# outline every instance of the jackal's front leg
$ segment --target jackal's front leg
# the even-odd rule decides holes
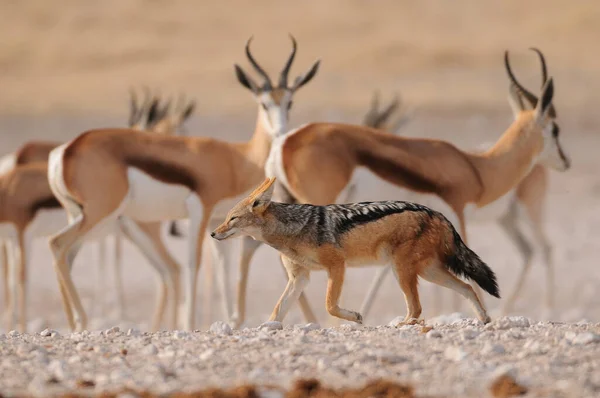
[[[285,267],[288,274],[288,282],[282,295],[276,305],[269,320],[282,322],[285,316],[293,303],[297,301],[304,288],[309,280],[309,271],[305,268],[297,264],[282,254],[281,259]]]
[[[326,310],[333,316],[355,322],[362,324],[363,317],[360,313],[340,308],[338,304],[341,295],[345,272],[345,265],[343,261],[338,261],[328,266],[328,276],[329,276],[326,295]]]

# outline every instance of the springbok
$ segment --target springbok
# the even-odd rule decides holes
[[[552,249],[543,227],[544,220],[543,215],[548,186],[548,168],[541,164],[536,164],[526,176],[514,189],[505,195],[504,200],[498,200],[491,214],[486,217],[473,217],[473,221],[493,221],[497,222],[516,246],[522,258],[522,265],[514,286],[508,295],[502,308],[502,313],[508,314],[511,310],[522,289],[524,281],[530,269],[536,244],[541,248],[543,259],[546,269],[546,280],[544,306],[549,315],[553,309],[554,279],[553,268]],[[366,296],[361,307],[361,313],[365,315],[369,313],[376,294],[385,278],[389,272],[389,268],[380,268],[370,285]],[[547,69],[545,59],[541,51],[535,48],[531,48],[538,56],[541,64],[542,82],[542,88],[547,80]],[[530,105],[534,106],[537,98],[514,78],[514,84],[519,85],[519,90]],[[534,243],[530,242],[523,231],[521,221],[531,230]],[[440,307],[440,292],[436,288],[435,293],[436,308]],[[553,119],[557,117],[555,109],[548,114]],[[487,149],[492,145],[486,144],[478,147]],[[519,107],[526,106],[520,98]],[[508,73],[512,75],[512,71],[508,69]]]
[[[399,137],[367,127],[328,123],[309,124],[276,138],[273,143],[266,170],[267,176],[277,177],[281,194],[299,202],[320,205],[337,202],[347,195],[347,188],[355,169],[365,167],[380,178],[369,181],[361,181],[359,185],[369,184],[356,190],[361,200],[395,198],[423,204],[445,214],[459,228],[462,238],[466,239],[465,216],[506,196],[531,170],[538,162],[560,171],[570,168],[570,161],[561,148],[552,100],[554,92],[552,78],[545,81],[540,99],[523,89],[512,73],[506,51],[505,64],[511,84],[509,97],[515,120],[492,147],[483,153],[466,152],[443,140]],[[535,108],[527,111],[523,104],[523,97]],[[382,196],[382,189],[387,193]]]
[[[546,280],[544,304],[546,312],[551,313],[553,309],[554,281],[552,250],[551,244],[544,230],[544,212],[548,191],[548,168],[540,164],[536,164],[521,182],[511,191],[505,195],[509,200],[500,201],[497,211],[499,217],[492,220],[498,223],[517,248],[522,258],[522,265],[514,286],[508,295],[502,309],[502,313],[508,314],[511,310],[522,289],[523,285],[531,266],[535,248],[540,247],[546,271]],[[365,316],[370,311],[374,298],[390,268],[379,269],[369,288],[366,296],[361,307],[361,313]],[[542,66],[542,87],[547,79],[547,70],[543,54],[536,49],[531,49],[537,52]],[[532,232],[533,244],[527,237],[523,230],[523,224]],[[527,97],[533,98],[531,93],[525,87],[520,86],[520,90],[525,93]],[[372,120],[377,120],[377,112],[370,111]],[[439,307],[439,289],[436,289],[436,299]],[[480,147],[487,149],[490,145],[486,145]],[[384,110],[380,115],[386,115]],[[398,133],[397,129],[391,132]],[[476,216],[473,221],[478,221]]]
[[[25,143],[15,151],[0,158],[0,177],[12,172],[17,166],[40,162],[47,163],[50,151],[62,144],[59,142],[34,140]],[[150,95],[149,89],[145,88],[145,97],[143,103],[138,105],[137,97],[133,91],[130,92],[131,96],[129,122],[129,127],[142,130],[152,124],[156,124],[162,118],[166,118],[167,106],[160,108],[156,98],[153,100]],[[124,295],[121,274],[120,275],[121,247],[120,230],[115,228],[115,256],[114,261],[118,316],[122,317],[124,310]],[[98,282],[96,295],[101,298],[106,292],[105,279],[106,272],[105,267],[106,239],[99,239],[98,244]],[[0,253],[2,262],[4,281],[4,305],[7,306],[9,302],[9,289],[8,282],[9,260],[6,246],[4,241],[0,241]],[[42,228],[40,237],[50,235]],[[154,111],[152,115],[148,113],[151,107]],[[49,217],[48,222],[52,221],[55,217]],[[104,304],[104,300],[94,300],[100,301]],[[34,231],[33,236],[38,236]],[[62,219],[59,215],[56,219]]]
[[[43,157],[44,150],[51,148],[51,143],[41,143],[31,142],[16,152],[17,165],[0,177],[0,224],[5,242],[11,249],[11,255],[4,259],[6,263],[5,280],[6,302],[9,308],[8,325],[10,329],[16,322],[18,301],[19,313],[19,329],[25,329],[26,289],[25,277],[28,267],[29,251],[32,239],[41,236],[47,236],[55,232],[58,225],[67,225],[64,211],[50,190],[47,177],[47,158]],[[178,289],[179,267],[162,242],[160,234],[160,223],[136,224],[132,227],[119,219],[119,225],[115,225],[111,232],[117,234],[122,227],[128,237],[141,249],[142,253],[158,271],[161,278],[161,283],[152,328],[157,329],[164,315],[167,297],[167,283],[174,285],[172,320],[172,327],[176,326],[176,313]],[[147,125],[153,128],[162,125],[169,125],[175,128],[191,114],[193,103],[173,115],[169,115],[158,107],[158,101],[154,100],[148,111]],[[132,98],[132,118],[129,123],[139,129],[146,110],[137,111]],[[164,126],[162,132],[170,132]],[[120,259],[120,253],[117,249],[117,259]],[[117,277],[118,288],[122,285]]]
[[[246,54],[252,65],[264,79],[264,84],[260,87],[236,64],[235,69],[238,81],[251,91],[258,103],[258,119],[252,140],[245,143],[232,143],[204,137],[175,137],[145,134],[127,129],[100,129],[85,132],[72,141],[53,150],[50,156],[48,176],[51,188],[69,215],[69,225],[50,239],[67,318],[72,329],[84,329],[88,320],[71,277],[71,265],[82,242],[87,238],[96,234],[122,216],[139,221],[161,221],[184,218],[190,218],[188,264],[183,269],[184,293],[183,329],[191,330],[194,326],[196,281],[200,263],[203,239],[211,218],[221,221],[232,204],[263,180],[265,163],[269,154],[272,138],[284,132],[294,93],[312,79],[318,70],[319,60],[305,73],[288,86],[288,75],[296,50],[296,43],[292,36],[293,50],[280,75],[279,84],[274,87],[267,74],[256,62],[250,52],[250,38],[246,45]]]

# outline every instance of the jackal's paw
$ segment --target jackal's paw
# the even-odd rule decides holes
[[[399,322],[394,326],[397,327],[408,325],[415,325],[419,324],[420,325],[424,325],[424,320],[422,319],[412,318],[408,318],[404,320],[400,322]]]
[[[351,311],[352,314],[355,318],[354,322],[358,323],[359,324],[363,324],[363,318],[361,314],[357,312]]]

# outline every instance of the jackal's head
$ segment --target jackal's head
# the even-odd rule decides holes
[[[241,201],[230,210],[224,222],[211,233],[211,237],[218,240],[222,240],[239,235],[249,235],[257,239],[262,235],[262,231],[267,222],[264,214],[271,203],[271,198],[273,193],[275,178],[267,178],[262,184],[251,193],[248,197]]]

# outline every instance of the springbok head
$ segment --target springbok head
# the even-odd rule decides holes
[[[171,135],[175,135],[181,132],[183,127],[183,123],[190,117],[195,109],[195,100],[187,100],[185,96],[181,94],[176,104],[172,109],[171,105],[172,101],[169,98],[162,106],[157,98],[152,102],[149,108],[147,118],[146,129],[158,134]]]
[[[380,109],[379,91],[375,91],[373,95],[369,109],[365,115],[363,121],[363,125],[370,127],[387,131],[391,133],[397,134],[404,125],[410,121],[414,113],[412,109],[407,109],[407,107],[403,105],[398,94],[395,94],[391,102],[381,110]]]
[[[247,57],[250,63],[262,79],[262,84],[257,84],[252,78],[247,75],[239,65],[234,65],[237,78],[242,85],[251,91],[259,105],[259,117],[261,122],[272,137],[275,137],[285,132],[288,121],[294,93],[312,79],[318,71],[320,60],[317,60],[307,72],[295,78],[291,85],[288,81],[288,75],[296,53],[297,45],[295,38],[290,34],[292,42],[292,50],[285,65],[280,73],[278,82],[275,87],[270,78],[263,68],[258,64],[252,55],[250,49],[252,37],[247,41],[245,49]]]
[[[542,52],[536,48],[529,49],[537,53],[541,64],[542,80],[542,88],[540,98],[535,95],[518,82],[510,66],[509,61],[508,51],[505,51],[504,62],[511,84],[509,91],[509,100],[515,119],[526,117],[530,117],[535,126],[531,131],[535,133],[541,132],[539,162],[544,165],[559,171],[565,171],[570,168],[571,162],[561,146],[559,138],[560,133],[560,129],[556,121],[557,115],[555,108],[552,102],[554,94],[554,88],[553,79],[548,77],[546,62]],[[531,109],[526,109],[526,103],[530,105]]]

